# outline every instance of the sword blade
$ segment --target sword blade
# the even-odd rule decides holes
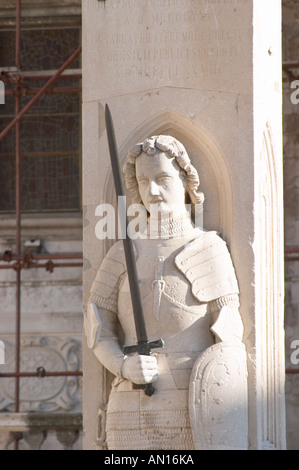
[[[136,331],[137,341],[139,343],[146,342],[148,341],[142,304],[137,271],[133,243],[130,237],[126,233],[123,240],[129,283]],[[112,169],[116,193],[118,197],[125,196],[124,188],[120,169],[118,152],[116,143],[115,132],[110,110],[108,105],[106,103],[105,111],[105,115],[107,135]],[[126,217],[126,230],[127,232],[128,223],[127,211],[125,209]]]

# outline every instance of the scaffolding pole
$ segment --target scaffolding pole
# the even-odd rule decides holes
[[[4,138],[13,127],[15,127],[16,190],[16,253],[13,255],[6,252],[1,260],[9,263],[14,260],[16,262],[12,264],[0,265],[0,269],[4,269],[13,268],[16,272],[16,301],[15,324],[15,372],[0,374],[2,378],[9,377],[13,377],[15,381],[14,409],[17,414],[20,410],[20,377],[27,377],[72,376],[82,376],[82,371],[63,371],[59,372],[47,371],[42,367],[38,367],[36,372],[26,373],[20,371],[21,318],[21,273],[22,269],[40,268],[43,267],[52,272],[55,267],[82,267],[82,262],[78,263],[69,263],[68,260],[82,258],[82,254],[30,255],[21,253],[21,187],[20,180],[21,176],[20,171],[21,147],[20,124],[21,119],[43,94],[50,91],[51,93],[78,92],[82,90],[78,88],[69,89],[65,88],[50,89],[50,88],[81,52],[83,46],[79,46],[60,68],[48,77],[47,72],[43,72],[35,74],[32,72],[23,75],[20,73],[15,74],[12,81],[15,85],[15,90],[10,90],[7,94],[15,94],[15,116],[0,134],[0,141]],[[42,80],[47,79],[46,83],[39,90],[26,90],[26,93],[34,95],[24,108],[20,109],[20,99],[23,86],[23,79],[27,74],[27,80]],[[18,71],[22,69],[20,58],[21,44],[21,0],[16,0],[16,25],[15,66]],[[20,435],[16,433],[14,439],[14,449],[18,451],[19,445]],[[66,74],[65,78],[79,78],[82,76],[76,70],[76,73]],[[1,76],[9,81],[10,75],[2,71]],[[53,263],[54,258],[55,259],[68,261],[64,263]],[[47,263],[34,263],[34,261],[47,260]]]

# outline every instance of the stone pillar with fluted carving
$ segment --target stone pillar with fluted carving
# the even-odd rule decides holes
[[[5,349],[4,342],[0,340],[0,365],[5,363]]]
[[[96,225],[102,215],[96,208],[103,202],[117,207],[110,165],[104,114],[105,103],[109,104],[115,127],[120,159],[124,163],[128,148],[152,135],[165,134],[173,136],[183,143],[201,178],[201,189],[205,195],[203,226],[205,230],[217,230],[228,244],[240,288],[240,312],[244,326],[243,341],[246,349],[248,373],[248,449],[285,449],[283,299],[284,295],[281,95],[281,0],[221,0],[215,1],[171,0],[84,0],[83,5],[83,170],[84,240],[84,309],[85,313],[91,285],[101,262],[114,240],[100,239],[96,234]],[[84,445],[85,449],[105,449],[105,414],[112,378],[89,349],[85,346],[83,409]]]

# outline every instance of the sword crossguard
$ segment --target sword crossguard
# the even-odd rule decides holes
[[[161,348],[165,347],[164,346],[164,341],[161,339],[150,342],[146,341],[139,341],[136,345],[130,346],[124,346],[121,351],[125,354],[130,354],[136,352],[141,355],[150,355],[152,349]]]
[[[124,346],[121,351],[125,354],[130,354],[136,352],[141,355],[150,355],[152,349],[161,348],[163,348],[165,343],[162,339],[161,339],[150,342],[146,341],[139,341],[136,345],[130,346]],[[144,391],[147,396],[151,396],[155,393],[155,389],[152,384],[152,383],[149,383],[144,385]]]

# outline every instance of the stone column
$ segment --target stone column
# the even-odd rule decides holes
[[[83,0],[83,201],[85,213],[84,242],[84,309],[87,301],[89,289],[102,259],[112,241],[96,239],[95,229],[99,216],[95,210],[100,203],[116,203],[105,129],[104,106],[108,103],[113,116],[120,157],[123,162],[128,149],[134,144],[158,133],[173,135],[184,144],[201,178],[200,190],[205,193],[203,223],[206,230],[217,230],[226,241],[231,253],[240,287],[241,314],[245,328],[244,341],[247,349],[249,396],[249,449],[285,449],[284,386],[284,350],[283,309],[284,292],[281,97],[281,1],[274,0]],[[84,393],[83,397],[85,449],[104,449],[104,417],[110,379],[89,350],[84,350]]]
[[[0,340],[0,365],[5,363],[5,349],[4,342]]]

